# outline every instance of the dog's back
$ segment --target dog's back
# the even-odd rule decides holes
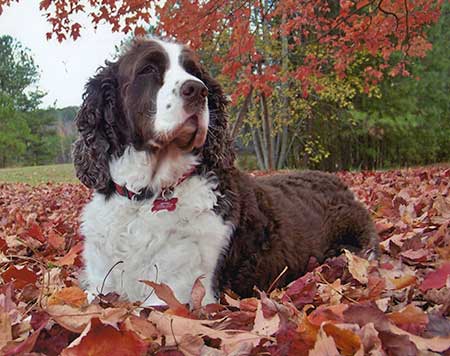
[[[303,171],[258,178],[260,183],[286,193],[290,200],[309,202],[309,208],[320,214],[324,238],[331,251],[327,255],[333,255],[343,248],[347,248],[356,251],[366,248],[376,248],[377,236],[373,223],[367,210],[362,203],[355,199],[353,192],[334,174],[317,171]],[[295,211],[300,214],[305,213],[294,206]]]
[[[339,178],[332,174],[315,171],[304,171],[278,174],[254,178],[242,174],[239,187],[240,209],[244,214],[240,216],[230,249],[224,261],[223,268],[218,277],[222,284],[238,292],[242,296],[252,294],[253,284],[262,289],[268,288],[284,267],[288,265],[288,271],[279,284],[284,284],[298,277],[305,272],[309,260],[312,255],[321,261],[328,257],[338,255],[344,247],[356,252],[376,247],[377,237],[373,223],[367,210]]]

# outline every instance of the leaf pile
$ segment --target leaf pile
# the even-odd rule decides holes
[[[69,355],[264,355],[450,355],[450,197],[449,193],[450,167],[430,167],[425,169],[382,172],[340,173],[341,178],[348,183],[356,194],[369,208],[374,218],[379,235],[382,254],[378,259],[369,261],[347,251],[321,265],[311,263],[310,271],[285,288],[268,291],[256,291],[257,298],[240,299],[231,293],[222,297],[221,304],[202,305],[204,290],[199,278],[193,286],[191,307],[181,304],[167,285],[144,281],[168,306],[147,308],[121,300],[116,294],[100,295],[90,304],[77,282],[81,267],[82,238],[78,234],[78,215],[91,193],[81,186],[68,184],[33,187],[22,184],[0,184],[0,354]]]

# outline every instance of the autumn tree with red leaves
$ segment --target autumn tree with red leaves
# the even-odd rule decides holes
[[[236,137],[246,122],[248,126],[247,135],[254,145],[260,168],[271,169],[284,167],[289,153],[293,148],[299,121],[303,120],[301,129],[307,133],[318,103],[331,99],[338,107],[344,107],[357,95],[376,95],[377,85],[385,78],[409,75],[407,64],[411,58],[424,56],[431,47],[424,28],[438,21],[443,0],[394,0],[330,1],[288,0],[210,1],[168,0],[161,7],[152,1],[136,0],[111,1],[99,0],[82,1],[74,0],[43,0],[39,5],[53,28],[46,35],[61,42],[69,36],[76,40],[81,34],[81,25],[73,18],[82,12],[89,16],[94,24],[109,23],[113,31],[143,35],[148,32],[148,24],[153,19],[157,24],[157,34],[172,37],[201,51],[202,58],[208,61],[208,67],[218,68],[222,79],[237,109],[233,113],[232,135]],[[312,140],[303,149],[319,152]],[[14,0],[1,0],[0,8],[11,4]],[[291,115],[296,109],[302,115]]]

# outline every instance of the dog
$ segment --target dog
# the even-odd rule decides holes
[[[83,210],[80,229],[85,238],[83,282],[90,294],[116,292],[132,301],[145,301],[146,306],[162,303],[141,280],[151,280],[168,284],[181,301],[188,302],[194,281],[201,275],[206,292],[205,303],[215,302],[222,291],[230,289],[242,297],[253,296],[254,288],[267,289],[287,266],[287,272],[279,277],[278,285],[282,286],[304,274],[311,255],[319,261],[336,254],[344,247],[357,251],[376,248],[377,235],[368,212],[347,187],[335,175],[312,171],[277,174],[264,177],[254,177],[237,169],[234,164],[235,155],[227,126],[227,99],[218,83],[200,63],[194,52],[181,44],[154,38],[136,40],[116,62],[108,62],[87,82],[82,105],[76,118],[79,137],[74,145],[73,154],[77,177],[88,187],[94,189],[93,197]]]

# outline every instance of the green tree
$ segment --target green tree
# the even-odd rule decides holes
[[[39,71],[29,50],[24,47],[12,37],[6,35],[0,37],[0,166],[23,164],[41,164],[53,162],[58,154],[60,140],[57,135],[56,118],[55,113],[38,109],[45,94],[38,88]]]
[[[20,111],[31,111],[37,108],[40,103],[42,98],[45,94],[36,87],[39,80],[39,73],[37,65],[35,63],[29,50],[23,47],[20,43],[9,35],[0,36],[0,93],[12,98],[14,108]]]
[[[26,121],[24,114],[14,109],[14,104],[10,97],[0,93],[0,167],[4,167],[12,163],[20,161],[27,149],[26,140],[30,137],[31,133]]]

